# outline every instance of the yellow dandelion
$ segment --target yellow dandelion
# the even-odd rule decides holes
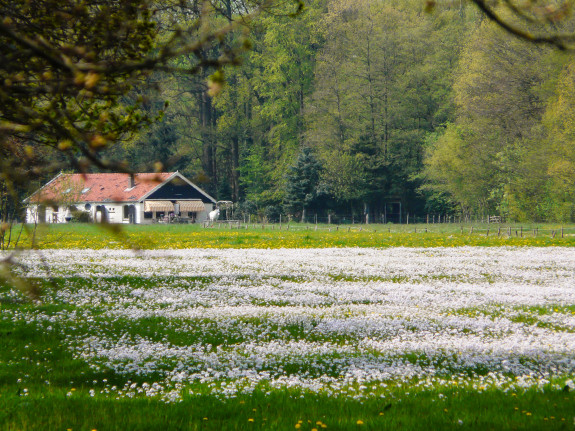
[[[358,425],[362,425],[365,423],[361,420],[357,420],[356,424]]]
[[[301,428],[301,424],[299,423],[298,422],[295,426],[296,429],[300,429]]]
[[[248,421],[249,422],[254,422],[254,419],[253,418],[249,418]]]

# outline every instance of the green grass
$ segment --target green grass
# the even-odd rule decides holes
[[[59,327],[46,330],[52,323],[28,323],[23,319],[16,322],[0,319],[0,430],[217,430],[294,430],[299,422],[301,430],[323,429],[322,424],[333,430],[440,430],[446,429],[487,430],[573,430],[575,393],[545,387],[543,391],[531,390],[512,392],[493,390],[477,391],[465,388],[423,390],[403,384],[385,392],[385,398],[372,397],[360,400],[307,394],[287,389],[272,390],[267,394],[260,390],[225,400],[206,394],[207,388],[200,383],[193,384],[194,395],[184,392],[183,401],[174,404],[166,403],[158,399],[139,396],[119,399],[99,394],[112,385],[122,386],[126,379],[108,370],[97,370],[88,366],[86,362],[72,358]],[[84,318],[96,318],[88,324],[82,320],[67,323],[77,332],[97,333],[104,329],[115,333],[147,336],[157,331],[160,338],[173,334],[173,342],[195,342],[193,333],[173,331],[183,321],[149,318],[133,322],[125,320],[115,321],[113,326],[106,328],[106,322],[98,319],[94,309],[55,304],[37,305],[26,303],[0,303],[3,310],[22,313],[50,315],[64,311],[76,311]],[[305,331],[298,325],[284,328],[296,338],[306,336]],[[132,376],[132,381],[141,383],[156,376]],[[203,342],[219,343],[216,329],[212,339]],[[538,314],[546,310],[533,309]],[[193,339],[184,340],[185,334]]]
[[[510,237],[506,226],[482,224],[476,225],[441,224],[399,225],[352,225],[339,227],[334,225],[309,225],[291,224],[288,231],[286,225],[249,225],[247,229],[231,229],[222,224],[207,229],[199,225],[114,225],[103,227],[92,224],[71,224],[67,225],[41,225],[34,231],[34,226],[27,226],[23,232],[18,246],[40,248],[139,248],[146,249],[217,248],[314,248],[337,247],[419,247],[490,246],[575,246],[575,226],[563,226],[563,238],[560,232],[561,226],[555,224],[537,225],[524,225],[522,237],[519,225],[512,225]],[[14,231],[20,230],[20,226],[15,226]],[[535,236],[534,228],[539,229]]]
[[[142,396],[116,398],[104,393],[112,386],[124,387],[127,378],[139,384],[156,379],[163,370],[145,375],[121,375],[106,367],[90,367],[86,361],[74,358],[69,346],[69,336],[105,335],[107,339],[140,336],[152,341],[163,341],[182,346],[201,342],[215,347],[241,342],[246,336],[239,331],[220,331],[217,322],[156,317],[108,320],[102,315],[100,306],[75,306],[56,300],[56,292],[65,288],[73,292],[99,286],[107,291],[112,301],[120,294],[109,287],[124,285],[131,289],[148,287],[152,283],[178,285],[178,277],[160,277],[153,280],[127,276],[99,280],[79,277],[30,280],[42,288],[44,304],[34,304],[25,300],[0,300],[0,430],[295,430],[329,429],[336,430],[574,430],[575,393],[558,390],[552,386],[522,391],[476,390],[465,387],[422,389],[407,382],[399,382],[374,396],[359,400],[306,393],[288,389],[260,390],[225,400],[211,394],[207,385],[199,382],[186,386],[181,403],[171,403]],[[37,248],[123,248],[136,246],[144,248],[231,247],[382,247],[405,246],[423,247],[468,245],[575,246],[575,238],[569,229],[564,229],[565,238],[541,233],[543,229],[557,230],[558,226],[540,226],[540,235],[534,238],[525,226],[524,236],[486,235],[487,226],[475,227],[472,235],[469,226],[449,225],[388,226],[376,225],[336,229],[325,226],[296,226],[289,231],[259,227],[246,230],[204,229],[198,226],[126,226],[118,233],[91,225],[42,226],[36,241]],[[555,308],[564,313],[575,313],[575,305],[563,304],[506,309],[502,307],[457,309],[454,314],[497,317],[513,311],[512,321],[535,325],[550,326],[537,318],[552,313]],[[254,336],[280,339],[322,341],[324,337],[297,323],[280,325],[253,320]],[[406,282],[403,278],[386,276],[366,278],[335,274],[328,276],[337,281],[377,281]],[[199,290],[218,281],[218,277],[188,277],[187,285]],[[54,323],[47,319],[27,320],[26,316],[50,316],[75,313],[75,320]],[[306,364],[285,362],[285,372],[300,371]],[[300,277],[285,275],[280,280],[302,282]],[[405,361],[420,362],[426,358],[406,355]],[[1,319],[4,313],[21,316],[15,320]],[[482,370],[470,370],[477,376]],[[348,337],[341,342],[354,341]]]
[[[199,395],[186,395],[181,403],[167,404],[158,400],[139,397],[117,400],[101,397],[99,393],[106,385],[122,383],[113,374],[93,371],[82,361],[72,359],[61,343],[61,339],[53,332],[47,333],[36,327],[22,324],[15,327],[4,323],[0,329],[0,341],[3,347],[0,351],[0,429],[5,430],[223,430],[293,430],[301,420],[301,430],[322,429],[318,422],[334,430],[432,430],[452,429],[483,430],[573,430],[573,408],[575,404],[575,394],[554,390],[540,392],[533,390],[515,393],[490,390],[481,392],[455,389],[422,391],[399,388],[384,399],[345,400],[318,395],[302,395],[299,391],[277,390],[267,394],[260,392],[225,400],[201,394],[201,388],[194,388]],[[97,393],[93,398],[88,394],[92,388]],[[33,311],[34,306],[21,306]],[[4,365],[11,362],[10,371]],[[22,376],[22,382],[17,381],[18,376]]]
[[[81,391],[70,398],[56,390],[36,393],[26,397],[2,393],[0,400],[0,424],[3,430],[135,430],[294,430],[299,422],[301,430],[322,429],[321,424],[325,424],[327,430],[435,430],[452,429],[475,430],[573,430],[573,407],[575,398],[572,394],[525,392],[517,395],[498,392],[477,393],[457,391],[443,391],[441,399],[438,392],[412,393],[398,393],[394,399],[344,402],[321,396],[299,398],[297,393],[277,392],[267,396],[260,394],[224,401],[204,396],[189,397],[179,404],[167,404],[152,400],[138,399],[114,401],[91,398]]]

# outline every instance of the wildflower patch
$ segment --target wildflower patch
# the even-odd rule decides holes
[[[446,248],[238,249],[153,250],[136,252],[125,250],[42,250],[42,258],[51,263],[47,268],[35,254],[24,255],[21,275],[43,284],[42,306],[22,308],[8,307],[2,311],[0,322],[40,328],[43,333],[56,333],[69,353],[92,370],[112,377],[89,393],[90,397],[116,399],[146,397],[173,403],[205,394],[227,401],[247,394],[287,391],[345,399],[393,398],[396,389],[418,392],[458,389],[480,392],[494,390],[510,393],[530,389],[561,391],[572,386],[575,368],[575,255],[569,248],[459,248]],[[27,379],[18,358],[3,367],[13,367],[16,379]],[[2,287],[0,302],[16,301],[18,292]],[[75,398],[75,391],[69,390],[67,398]]]

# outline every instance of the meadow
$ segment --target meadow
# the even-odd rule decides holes
[[[538,237],[501,237],[489,247],[459,246],[465,236],[454,232],[369,232],[303,230],[287,232],[243,231],[243,248],[234,247],[230,231],[164,226],[151,228],[147,250],[126,250],[120,236],[144,235],[142,228],[128,228],[120,234],[99,234],[105,247],[88,247],[99,232],[88,226],[82,231],[63,226],[51,230],[60,237],[59,248],[44,246],[19,255],[16,270],[41,295],[33,301],[6,283],[0,285],[0,430],[122,430],[187,429],[208,430],[433,429],[573,429],[575,425],[575,259],[569,236],[552,238],[558,248]],[[184,248],[185,234],[212,239],[205,248]],[[305,240],[300,248],[254,247],[263,242]],[[406,238],[427,242],[425,247],[391,247]],[[335,242],[348,238],[365,246],[346,247]],[[457,246],[437,247],[433,235]],[[390,236],[389,245],[375,247],[371,243]],[[84,247],[71,246],[83,234]],[[532,240],[519,246],[505,242]],[[176,243],[170,248],[158,245]]]
[[[447,247],[470,246],[575,246],[575,225],[562,226],[557,224],[457,224],[453,223],[439,224],[384,225],[378,224],[362,225],[292,224],[242,224],[240,228],[216,222],[212,227],[205,228],[200,225],[159,224],[149,225],[113,225],[75,224],[14,226],[11,233],[11,248],[16,245],[38,249],[66,248],[85,249],[131,249],[135,248],[148,249],[225,248],[318,248],[341,247]]]

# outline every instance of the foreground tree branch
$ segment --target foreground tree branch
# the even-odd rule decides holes
[[[575,50],[575,32],[559,30],[560,24],[564,23],[571,13],[572,5],[570,0],[558,2],[548,1],[530,1],[519,4],[512,0],[470,0],[491,20],[507,32],[515,36],[532,43],[553,46],[562,50]]]
[[[107,160],[103,156],[105,149],[158,118],[145,113],[140,107],[144,101],[127,98],[132,88],[152,73],[159,71],[174,73],[196,74],[203,70],[212,70],[210,84],[216,92],[224,83],[223,66],[239,64],[241,55],[250,47],[246,23],[262,11],[273,6],[276,0],[204,2],[194,0],[170,1],[158,4],[147,0],[86,0],[78,2],[67,0],[32,0],[0,3],[0,144],[4,149],[3,180],[17,183],[47,173],[47,165],[42,155],[45,150],[59,162],[61,168],[71,167],[85,171],[90,168],[130,170],[125,164]],[[8,142],[21,141],[29,158],[23,163],[21,156],[10,151]],[[234,20],[227,16],[222,17],[220,3],[227,5],[226,12],[242,11],[241,20]],[[185,67],[178,66],[176,60],[184,56],[196,59]],[[296,13],[301,8],[301,2],[290,0]],[[174,15],[165,14],[170,7]],[[162,25],[171,29],[159,31]]]

